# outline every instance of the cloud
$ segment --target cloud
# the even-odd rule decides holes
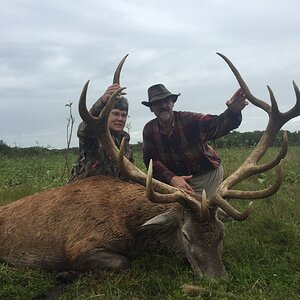
[[[1,91],[0,112],[0,138],[10,145],[16,144],[23,147],[34,146],[37,140],[40,145],[64,149],[66,142],[66,128],[68,113],[65,104],[71,101],[77,127],[80,121],[77,109],[78,98],[85,81],[91,80],[88,95],[88,106],[92,105],[111,83],[114,70],[119,61],[126,53],[130,54],[123,68],[121,83],[126,86],[130,105],[131,141],[135,142],[143,140],[141,134],[144,124],[154,117],[147,107],[142,106],[140,102],[147,99],[147,89],[150,85],[161,82],[174,92],[182,94],[174,109],[219,114],[225,109],[225,102],[238,87],[235,78],[223,60],[215,54],[221,52],[230,58],[240,71],[253,93],[264,101],[270,101],[266,86],[271,86],[283,111],[290,109],[296,101],[291,82],[300,78],[300,58],[298,54],[300,49],[298,13],[300,5],[296,0],[281,1],[277,0],[211,1],[154,1],[149,2],[112,0],[108,2],[92,0],[84,1],[52,1],[47,3],[31,0],[15,0],[0,4],[0,87]],[[241,131],[263,130],[266,123],[266,114],[249,105],[245,110]],[[291,131],[299,130],[299,117],[285,125]],[[77,147],[78,141],[74,133],[72,145]]]

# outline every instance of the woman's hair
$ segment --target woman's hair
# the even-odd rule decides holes
[[[121,96],[122,97],[117,98],[114,104],[113,108],[116,109],[117,109],[128,112],[128,108],[129,106],[128,101],[125,97]]]

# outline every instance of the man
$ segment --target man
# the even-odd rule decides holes
[[[101,146],[95,134],[93,129],[84,122],[82,122],[78,128],[77,135],[79,139],[79,153],[76,165],[72,168],[68,183],[82,178],[97,175],[106,175],[126,179],[123,174],[121,174],[117,164]],[[108,125],[113,139],[118,148],[124,136],[126,140],[125,145],[125,156],[132,162],[134,162],[133,157],[133,152],[131,147],[129,144],[130,137],[128,133],[124,131],[124,129],[128,115],[128,102],[126,98],[120,95],[117,99],[108,117]],[[111,95],[121,87],[117,84],[113,84],[107,88],[106,92],[97,100],[90,110],[90,114],[94,116],[99,116],[100,113],[105,106]]]
[[[212,195],[223,179],[223,170],[220,157],[206,142],[222,137],[240,125],[242,119],[241,112],[244,107],[248,104],[244,92],[240,89],[225,103],[228,107],[221,115],[213,115],[189,112],[173,111],[174,104],[180,94],[173,94],[162,84],[157,84],[152,86],[148,90],[148,100],[141,103],[148,107],[157,117],[146,124],[143,131],[143,151],[144,163],[148,167],[150,160],[153,159],[153,173],[154,177],[175,187],[181,188],[200,193],[205,189],[208,196]]]

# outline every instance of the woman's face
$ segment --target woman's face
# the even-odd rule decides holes
[[[117,133],[121,132],[124,128],[126,123],[127,117],[127,112],[122,110],[116,109],[112,109],[109,115],[108,120],[108,125],[110,130]]]

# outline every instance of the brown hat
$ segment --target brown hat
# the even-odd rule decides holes
[[[143,101],[142,104],[148,107],[150,107],[153,102],[164,99],[168,97],[171,97],[174,103],[175,103],[177,99],[180,94],[173,94],[169,91],[166,88],[163,84],[157,84],[150,87],[149,86],[148,93],[148,101]]]

